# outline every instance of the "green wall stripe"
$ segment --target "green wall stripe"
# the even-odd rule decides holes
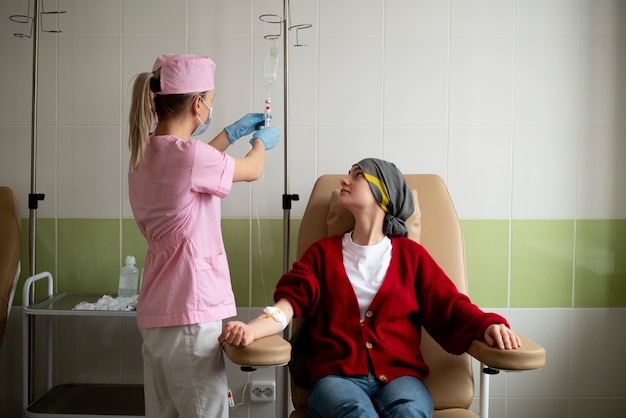
[[[626,307],[626,219],[612,220],[461,220],[464,236],[471,299],[480,306],[498,308]],[[36,271],[50,271],[55,278],[57,292],[116,292],[121,259],[127,255],[136,255],[138,268],[142,268],[147,246],[133,219],[66,219],[38,218],[37,223]],[[283,272],[283,219],[223,219],[222,224],[224,241],[229,260],[234,291],[238,306],[261,306],[272,303],[273,288]],[[21,305],[21,287],[28,274],[28,219],[22,219],[22,273],[14,304]],[[295,261],[298,229],[301,219],[291,219],[290,265]],[[43,295],[43,287],[36,290]]]
[[[469,294],[473,302],[482,307],[499,308],[508,308],[508,259],[509,237],[509,221],[501,220],[490,221],[472,220],[465,220],[461,222],[463,231],[466,254],[466,265],[468,280]]]

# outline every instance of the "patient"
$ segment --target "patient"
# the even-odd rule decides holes
[[[354,229],[344,235],[324,238],[311,245],[292,269],[281,277],[274,292],[275,306],[266,308],[262,315],[248,323],[232,321],[225,325],[219,340],[235,346],[246,346],[256,339],[280,332],[294,316],[306,317],[313,352],[309,353],[308,362],[311,375],[307,410],[309,417],[432,417],[433,404],[429,391],[423,381],[429,373],[420,350],[422,325],[442,347],[450,353],[461,354],[467,350],[474,339],[481,339],[491,346],[503,349],[515,349],[521,346],[520,338],[509,329],[507,321],[499,315],[483,312],[459,291],[421,244],[407,238],[406,220],[415,212],[415,203],[402,174],[393,163],[369,157],[353,165],[343,179],[337,204],[351,212],[355,219]]]

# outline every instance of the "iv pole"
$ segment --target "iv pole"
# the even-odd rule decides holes
[[[288,8],[287,4],[289,0],[283,0],[283,17],[282,21],[283,27],[283,57],[284,85],[283,89],[284,95],[283,101],[284,105],[284,118],[283,122],[284,128],[284,191],[282,203],[283,215],[283,273],[289,271],[290,245],[290,212],[292,205],[292,201],[299,201],[299,194],[289,194],[288,175],[289,171],[288,160],[288,63],[288,25],[287,20],[288,12]]]
[[[289,194],[288,173],[289,173],[288,154],[288,140],[289,136],[288,129],[288,69],[289,65],[288,54],[288,25],[287,21],[288,13],[288,0],[283,0],[283,17],[282,21],[283,31],[283,103],[284,114],[283,118],[284,152],[284,192],[282,198],[283,220],[283,274],[289,270],[290,246],[290,213],[293,201],[299,200],[298,194]],[[289,371],[287,367],[282,367],[282,386],[288,390],[281,390],[280,392],[285,399],[283,399],[283,417],[289,416],[290,398]],[[290,338],[291,328],[290,326],[283,332],[285,337]]]
[[[283,273],[288,272],[290,265],[290,213],[292,206],[292,201],[299,201],[299,194],[289,194],[289,185],[288,181],[289,167],[289,154],[288,150],[289,140],[288,122],[289,112],[288,100],[289,96],[289,85],[288,81],[289,65],[289,59],[288,50],[289,42],[288,31],[291,29],[296,29],[296,36],[298,30],[302,29],[311,28],[310,24],[290,26],[288,20],[291,20],[289,0],[283,0],[283,13],[282,18],[275,15],[261,15],[260,19],[268,23],[280,23],[283,36],[283,89],[284,117],[283,121],[284,179],[284,183],[282,199],[283,219]],[[277,378],[282,377],[282,384],[288,390],[284,391],[277,391],[286,397],[282,400],[283,407],[282,416],[285,417],[289,415],[290,401],[290,397],[289,372],[287,367],[283,367],[282,374],[277,371]],[[289,339],[291,332],[291,325],[283,333],[285,338]],[[281,20],[263,20],[269,17],[275,17]],[[265,39],[276,39],[277,35],[271,35]],[[303,46],[297,41],[296,46]]]
[[[37,138],[38,71],[39,41],[38,39],[39,27],[38,23],[39,13],[39,0],[34,1],[33,28],[33,64],[31,127],[31,168],[30,191],[28,198],[29,216],[29,275],[31,276],[35,274],[36,267],[35,263],[36,247],[36,228],[38,201],[44,199],[44,194],[36,194]],[[30,335],[28,351],[29,355],[28,362],[28,394],[22,394],[27,397],[27,406],[34,398],[34,386],[32,383],[34,378],[35,362],[34,357],[35,335],[35,317],[31,315],[28,319],[30,323],[29,330]],[[29,296],[30,303],[34,305],[34,286]]]
[[[45,11],[39,0],[33,1],[33,17],[30,16],[30,1],[25,15],[13,15],[9,17],[11,21],[22,24],[30,24],[30,32],[13,33],[17,38],[33,38],[32,63],[32,87],[31,120],[31,155],[30,192],[28,196],[29,220],[29,270],[29,277],[36,274],[36,235],[38,202],[44,200],[45,195],[36,192],[37,167],[37,140],[38,82],[39,32],[60,33],[59,30],[40,28],[42,15],[56,15],[65,13],[65,11]],[[24,391],[23,396],[27,399],[23,399],[24,404],[28,405],[34,398],[34,389],[32,382],[34,378],[35,362],[34,356],[35,336],[35,319],[33,315],[28,318],[29,324],[28,373],[24,387],[28,389]],[[36,288],[32,287],[28,296],[30,304],[34,304],[35,300],[34,292]]]

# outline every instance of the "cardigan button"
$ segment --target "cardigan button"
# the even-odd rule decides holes
[[[383,383],[387,382],[388,379],[386,375],[380,375],[379,377],[379,381]]]
[[[365,346],[366,346],[367,349],[371,349],[373,348],[373,344],[370,342],[366,342]]]
[[[367,318],[371,318],[373,316],[373,312],[371,310],[367,310],[369,311],[366,311],[365,315]]]

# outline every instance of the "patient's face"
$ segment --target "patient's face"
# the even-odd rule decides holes
[[[337,201],[338,204],[356,215],[355,211],[372,210],[377,208],[381,210],[373,194],[361,168],[355,165],[350,170],[347,176],[341,179],[341,188],[339,197]]]

